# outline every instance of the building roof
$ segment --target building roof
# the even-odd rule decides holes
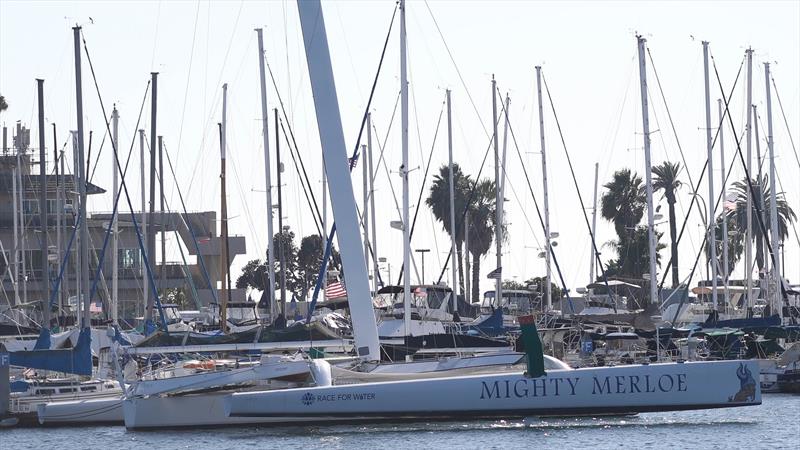
[[[33,192],[37,193],[40,192],[40,187],[39,174],[34,175],[23,175],[22,182],[24,192],[29,193]],[[11,173],[2,173],[0,176],[0,192],[12,192],[13,186],[13,179]],[[65,175],[63,179],[65,186],[65,190],[69,193],[73,193],[78,194],[73,175]],[[57,185],[60,180],[54,175],[47,175],[46,180],[47,192],[55,194]],[[89,182],[87,185],[87,195],[104,194],[106,190]]]

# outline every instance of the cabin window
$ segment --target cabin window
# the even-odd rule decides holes
[[[76,392],[76,389],[74,388],[62,388],[58,391],[61,393],[72,393]]]
[[[44,395],[51,395],[55,393],[55,389],[47,388],[43,388],[45,389],[39,389],[38,392],[39,394]]]
[[[86,386],[82,388],[81,387],[81,391],[88,392],[95,391],[97,390],[97,386]]]

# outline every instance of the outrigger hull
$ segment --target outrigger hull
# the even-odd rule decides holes
[[[564,416],[632,413],[717,408],[757,405],[761,403],[760,385],[753,377],[758,375],[758,366],[755,362],[723,361],[640,365],[549,371],[542,377],[530,378],[522,374],[497,374],[453,377],[449,378],[401,381],[241,393],[232,394],[225,399],[225,413],[231,417],[257,417],[269,419],[274,423],[297,422],[352,421],[384,419],[446,419],[458,417],[487,417]]]

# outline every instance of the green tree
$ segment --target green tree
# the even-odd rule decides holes
[[[678,179],[681,169],[680,163],[673,163],[666,161],[659,165],[652,167],[653,181],[653,189],[656,191],[663,191],[666,200],[668,204],[671,250],[671,263],[672,287],[679,287],[678,257],[677,227],[675,210],[676,196],[676,192],[682,186],[682,182]]]
[[[626,168],[614,173],[612,181],[603,186],[606,190],[601,199],[601,214],[604,219],[613,222],[619,241],[623,241],[630,237],[642,218],[646,207],[646,199],[641,177]]]
[[[8,106],[8,105],[4,97],[5,96],[0,95],[0,112],[7,110]]]
[[[281,287],[281,281],[282,269],[280,259],[281,250],[283,253],[283,258],[285,262],[285,266],[286,286],[288,291],[296,293],[299,286],[298,279],[298,249],[294,242],[295,234],[289,229],[273,235],[273,248],[275,260],[274,262],[275,284],[275,290],[279,291]],[[291,300],[291,296],[287,294],[287,301]]]
[[[771,227],[771,220],[768,207],[771,195],[768,177],[764,176],[760,181],[756,179],[751,181],[754,193],[751,212],[753,228],[751,237],[756,245],[756,263],[760,273],[765,267],[765,256],[764,241],[768,238],[768,234]],[[739,234],[745,234],[747,227],[747,199],[750,191],[746,179],[734,182],[730,191],[735,194],[734,207],[727,210],[726,215],[732,219]],[[796,214],[786,200],[783,192],[778,192],[776,196],[776,200],[778,224],[778,240],[784,240],[788,235],[789,225],[797,220]],[[738,261],[741,257],[744,246],[733,248],[737,253],[733,259]],[[766,233],[762,232],[758,216],[760,211]]]
[[[461,216],[467,202],[472,182],[469,176],[462,172],[458,164],[453,164],[454,194],[454,208],[456,215],[456,231],[451,230],[450,215],[450,184],[449,179],[450,171],[448,165],[444,165],[439,168],[439,173],[434,176],[427,199],[425,201],[437,220],[442,223],[443,228],[451,238],[455,237],[457,257],[457,261],[451,261],[451,265],[456,263],[459,276],[459,285],[462,295],[464,290],[463,256],[464,228]]]
[[[300,247],[297,253],[297,267],[296,278],[297,286],[295,291],[304,299],[307,298],[309,293],[316,283],[320,267],[322,263],[324,253],[323,238],[319,235],[310,235],[304,237],[301,241]],[[341,270],[341,260],[338,252],[334,247],[331,254],[331,260],[329,264],[330,269]]]
[[[242,269],[242,272],[237,279],[235,285],[239,289],[255,289],[263,292],[267,283],[267,278],[266,265],[259,259],[253,259],[255,260],[248,261]]]
[[[540,294],[544,297],[545,293],[546,277],[542,276],[536,276],[538,277],[533,277],[525,281],[524,284],[527,289]],[[554,301],[562,297],[563,293],[561,288],[551,280],[551,292],[552,300]]]
[[[617,258],[609,261],[606,273],[609,276],[617,276],[627,278],[641,279],[643,274],[649,272],[649,235],[647,226],[640,225],[635,227],[631,235],[627,236],[625,240],[613,240],[607,243],[618,254]],[[661,258],[659,252],[667,246],[659,241],[664,233],[655,232],[656,244],[656,263],[660,266]]]
[[[491,249],[496,226],[495,201],[495,182],[487,178],[477,183],[469,209],[469,249],[472,259],[472,303],[480,300],[481,258]],[[502,227],[501,235],[505,236],[505,227]]]

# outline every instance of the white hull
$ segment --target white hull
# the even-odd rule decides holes
[[[85,425],[108,424],[123,424],[123,415],[121,399],[118,395],[113,397],[61,402],[54,402],[39,404],[37,408],[39,423],[45,425]]]
[[[529,378],[521,374],[492,374],[433,379],[356,384],[352,385],[241,393],[230,395],[225,402],[226,412],[232,417],[250,417],[271,418],[273,423],[287,422],[287,418],[316,422],[334,420],[369,421],[380,419],[447,419],[457,417],[488,417],[549,416],[604,414],[626,414],[656,411],[701,409],[761,404],[761,392],[757,381],[758,365],[754,362],[725,361],[658,364],[548,371],[545,377]]]

